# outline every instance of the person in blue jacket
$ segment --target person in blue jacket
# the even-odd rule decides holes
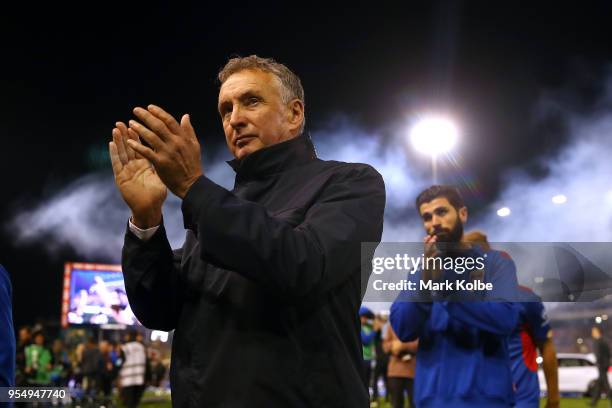
[[[547,396],[546,408],[558,408],[560,400],[558,384],[558,372],[556,351],[551,327],[544,305],[540,297],[527,287],[519,285],[519,318],[518,325],[510,336],[508,344],[516,403],[515,408],[540,408],[540,386],[538,376],[538,366],[537,359],[539,350],[542,360],[542,367],[545,375]],[[489,251],[490,247],[486,234],[480,231],[472,231],[465,234],[464,240],[481,246],[485,251]]]
[[[416,206],[423,221],[426,232],[424,259],[447,258],[458,260],[459,256],[474,259],[482,268],[474,268],[469,272],[456,268],[421,268],[407,278],[416,283],[416,289],[403,291],[391,307],[390,322],[399,339],[404,342],[419,339],[414,387],[415,391],[414,400],[417,407],[480,407],[493,408],[514,406],[514,395],[508,350],[508,338],[518,324],[518,307],[514,302],[518,287],[515,264],[507,254],[496,250],[485,251],[480,247],[467,245],[463,239],[463,225],[467,221],[468,211],[459,192],[455,187],[435,185],[425,190],[417,197]],[[485,283],[488,289],[468,290],[450,285],[463,281]],[[420,282],[447,283],[436,290],[420,286]]]
[[[0,387],[13,387],[15,378],[15,347],[16,347],[12,316],[12,287],[8,273],[1,264],[0,267]]]
[[[552,332],[543,303],[539,297],[528,288],[520,286],[521,298],[519,313],[519,324],[509,339],[509,350],[511,361],[511,367],[516,394],[516,408],[540,408],[540,386],[538,376],[538,365],[536,360],[539,352],[542,358],[542,365],[547,385],[547,401],[546,408],[558,408],[560,400],[558,384],[558,374],[556,350],[552,338]]]

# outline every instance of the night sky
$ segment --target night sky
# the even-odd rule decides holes
[[[556,151],[565,141],[564,122],[558,117],[536,122],[533,111],[542,94],[557,93],[578,110],[588,110],[601,94],[600,84],[611,68],[612,3],[604,1],[574,2],[519,2],[433,1],[408,3],[367,2],[361,6],[348,1],[344,6],[281,2],[221,5],[115,5],[85,2],[75,9],[56,2],[40,7],[24,2],[2,17],[2,141],[0,160],[2,179],[0,261],[11,274],[14,287],[14,317],[17,325],[31,323],[38,318],[59,318],[63,262],[80,259],[70,247],[58,248],[54,254],[43,251],[39,243],[15,247],[11,229],[6,226],[16,212],[39,203],[63,186],[85,174],[105,170],[112,177],[106,150],[115,121],[129,119],[132,107],[155,102],[175,115],[190,112],[203,148],[223,145],[224,140],[216,107],[218,87],[215,74],[231,54],[268,56],[286,64],[301,77],[306,93],[307,128],[315,131],[337,115],[345,115],[363,129],[387,129],[390,124],[424,109],[449,111],[461,118],[464,138],[463,166],[476,179],[483,202],[495,200],[505,168],[522,167],[535,174],[542,170],[534,164],[539,156]],[[103,257],[89,261],[107,262]]]

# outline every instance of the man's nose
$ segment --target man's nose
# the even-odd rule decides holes
[[[245,126],[246,124],[243,113],[239,106],[235,106],[232,111],[230,119],[230,126],[235,129],[240,128]]]
[[[441,218],[435,215],[433,216],[432,217],[432,226],[435,228],[441,226]]]

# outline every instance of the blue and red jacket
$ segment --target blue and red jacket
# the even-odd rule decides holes
[[[519,304],[519,321],[509,340],[509,349],[513,382],[516,392],[517,407],[539,407],[540,397],[540,390],[537,372],[538,366],[536,359],[538,354],[537,344],[547,340],[551,335],[551,330],[544,306],[539,297],[528,288],[520,286],[520,290],[523,301]]]
[[[414,400],[417,407],[508,407],[513,405],[514,401],[508,349],[508,338],[518,324],[519,308],[512,300],[517,299],[517,281],[515,264],[506,253],[491,250],[486,253],[484,274],[479,274],[479,279],[493,284],[493,290],[474,293],[468,297],[471,301],[452,301],[447,297],[439,298],[436,293],[424,294],[432,299],[428,302],[421,291],[403,291],[391,307],[390,322],[401,341],[420,340],[416,358],[415,393]],[[445,271],[444,279],[458,279],[455,271]],[[485,253],[479,248],[473,248],[469,256],[481,256]],[[407,278],[416,282],[420,281],[420,270]]]

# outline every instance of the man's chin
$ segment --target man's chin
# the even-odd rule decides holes
[[[449,236],[446,234],[436,234],[437,240],[436,238],[436,242],[446,243],[449,242]]]
[[[241,148],[240,148],[237,150],[236,150],[234,155],[236,159],[240,160],[243,159],[254,151],[255,150],[250,149],[249,146],[245,146]]]
[[[450,234],[446,233],[442,233],[440,234],[436,234],[437,240],[435,241],[442,243],[455,243],[459,242],[459,240],[454,238]]]
[[[235,158],[239,160],[243,159],[247,156],[256,151],[261,149],[263,146],[259,145],[256,143],[251,142],[246,145],[235,150],[234,153]]]

